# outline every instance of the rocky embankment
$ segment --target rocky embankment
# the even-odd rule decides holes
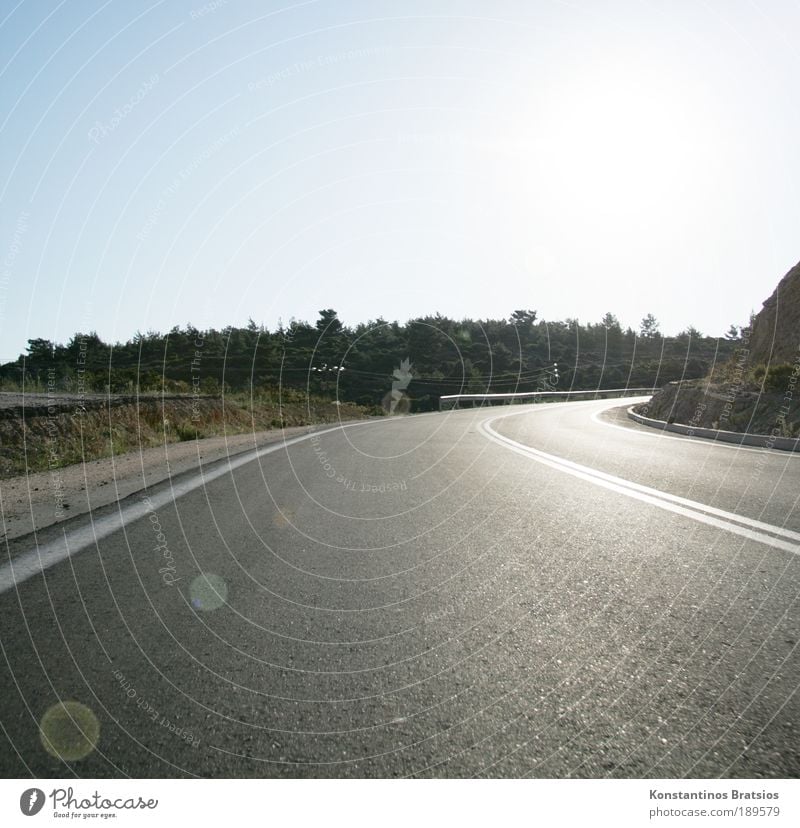
[[[656,393],[648,405],[638,406],[639,413],[651,418],[698,428],[710,428],[745,433],[787,437],[800,437],[800,263],[785,275],[748,328],[743,329],[738,347],[730,361],[716,368],[712,375],[704,379],[669,384]]]
[[[784,276],[771,296],[763,303],[763,307],[754,320],[747,347],[749,351],[748,360],[752,366],[777,366],[796,363],[800,355],[800,262]]]
[[[707,428],[744,433],[788,437],[800,437],[800,381],[796,376],[795,393],[792,398],[786,398],[783,393],[761,393],[701,380],[671,383],[660,390],[648,404],[637,406],[636,411],[645,416],[670,423],[678,423],[694,428]]]

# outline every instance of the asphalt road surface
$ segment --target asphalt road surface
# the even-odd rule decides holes
[[[38,534],[46,570],[41,572],[31,535],[8,545],[0,581],[2,772],[4,776],[552,777],[796,777],[800,771],[799,621],[800,457],[783,452],[744,449],[655,432],[628,422],[620,400],[477,409],[381,420],[320,432],[235,466],[210,468],[205,482],[182,477],[84,518]]]

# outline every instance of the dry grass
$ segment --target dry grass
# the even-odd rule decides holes
[[[238,434],[287,427],[365,418],[376,413],[352,404],[336,405],[333,401],[306,396],[292,391],[281,393],[262,390],[251,394],[230,394],[222,398],[148,399],[135,404],[107,405],[71,412],[60,411],[50,415],[4,417],[0,422],[0,477],[5,478],[29,472],[41,471],[164,444],[207,437]]]

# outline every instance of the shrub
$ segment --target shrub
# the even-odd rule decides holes
[[[788,387],[794,368],[791,364],[780,364],[769,368],[766,372],[764,386],[766,391],[773,392],[785,393]]]
[[[201,436],[198,432],[194,425],[183,423],[181,423],[176,426],[176,433],[180,442],[194,440]]]

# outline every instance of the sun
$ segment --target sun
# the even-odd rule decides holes
[[[594,75],[575,78],[557,87],[538,115],[539,151],[543,156],[537,165],[538,171],[562,205],[571,204],[576,211],[586,210],[608,216],[640,213],[645,208],[661,214],[675,208],[686,196],[686,188],[705,142],[705,123],[690,97],[666,79],[647,74],[599,71]]]

